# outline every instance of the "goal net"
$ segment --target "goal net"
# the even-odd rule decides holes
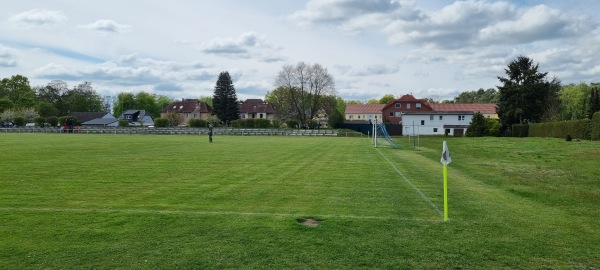
[[[385,145],[394,148],[400,148],[400,146],[395,143],[391,138],[388,133],[384,124],[382,123],[375,122],[374,124],[373,122],[373,133],[372,142],[375,146],[376,147],[380,145]]]

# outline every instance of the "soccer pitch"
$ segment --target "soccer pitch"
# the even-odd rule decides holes
[[[467,169],[454,169],[450,164],[450,222],[442,222],[443,197],[439,138],[425,139],[420,150],[374,148],[366,138],[217,136],[211,145],[205,136],[28,134],[0,134],[2,180],[0,184],[0,235],[0,269],[46,268],[155,269],[191,268],[442,268],[583,267],[597,265],[597,235],[568,238],[574,231],[595,232],[590,217],[579,219],[527,200],[515,200],[511,193],[477,180],[478,175]],[[307,219],[315,222],[302,224]]]

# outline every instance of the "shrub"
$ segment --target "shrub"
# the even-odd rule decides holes
[[[286,124],[288,128],[298,128],[298,121],[294,120],[289,120],[285,122],[287,123]]]
[[[50,126],[55,127],[57,126],[59,122],[58,117],[54,116],[51,116],[46,118],[46,122],[50,124]]]
[[[122,119],[118,121],[118,127],[129,127],[129,121],[124,119]]]
[[[500,134],[501,124],[499,120],[490,118],[486,118],[486,126],[487,130],[486,135],[488,136],[492,136],[496,137],[500,136]]]
[[[25,126],[25,118],[21,117],[15,117],[14,119],[14,123],[15,125],[20,127]]]
[[[267,128],[271,127],[271,121],[266,119],[254,119],[255,125],[255,127],[260,128]]]
[[[169,120],[165,118],[156,118],[154,121],[155,127],[167,127],[169,123]]]
[[[46,119],[42,117],[36,117],[34,120],[34,121],[37,127],[38,126],[43,127],[45,122],[46,122]]]
[[[566,141],[572,141],[572,136],[571,135],[567,135],[566,137]]]
[[[487,134],[487,129],[486,120],[482,114],[478,112],[477,111],[473,117],[471,122],[466,132],[466,136],[469,137],[481,137]]]
[[[59,123],[61,126],[65,124],[68,126],[73,126],[77,124],[78,122],[77,118],[73,116],[64,116],[59,118],[58,119]]]
[[[188,123],[188,127],[192,127],[196,128],[203,127],[207,127],[207,121],[200,119],[190,119]]]
[[[312,129],[317,128],[318,122],[318,121],[314,119],[309,119],[311,120],[307,120],[306,125],[308,128]]]

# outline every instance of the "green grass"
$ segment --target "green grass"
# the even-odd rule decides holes
[[[404,149],[373,148],[367,138],[309,138],[218,136],[212,144],[203,136],[21,134],[0,134],[0,269],[116,269],[331,268],[375,268],[412,269],[416,268],[597,269],[600,264],[600,167],[600,142],[576,142],[539,138],[458,138],[424,137],[418,150],[408,149],[406,138],[395,138]],[[440,160],[442,140],[447,140],[453,161],[449,166],[450,221],[442,222],[442,170]],[[299,224],[298,220],[309,217],[324,221],[313,229]]]

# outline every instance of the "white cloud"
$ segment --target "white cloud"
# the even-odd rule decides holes
[[[53,11],[38,9],[31,10],[14,15],[9,18],[8,21],[18,26],[23,27],[48,26],[51,26],[67,20],[67,18],[62,12],[58,11]]]
[[[132,26],[123,24],[116,23],[115,21],[111,20],[98,20],[98,21],[85,25],[79,25],[79,27],[96,31],[112,33],[122,33],[127,32],[131,30]]]

